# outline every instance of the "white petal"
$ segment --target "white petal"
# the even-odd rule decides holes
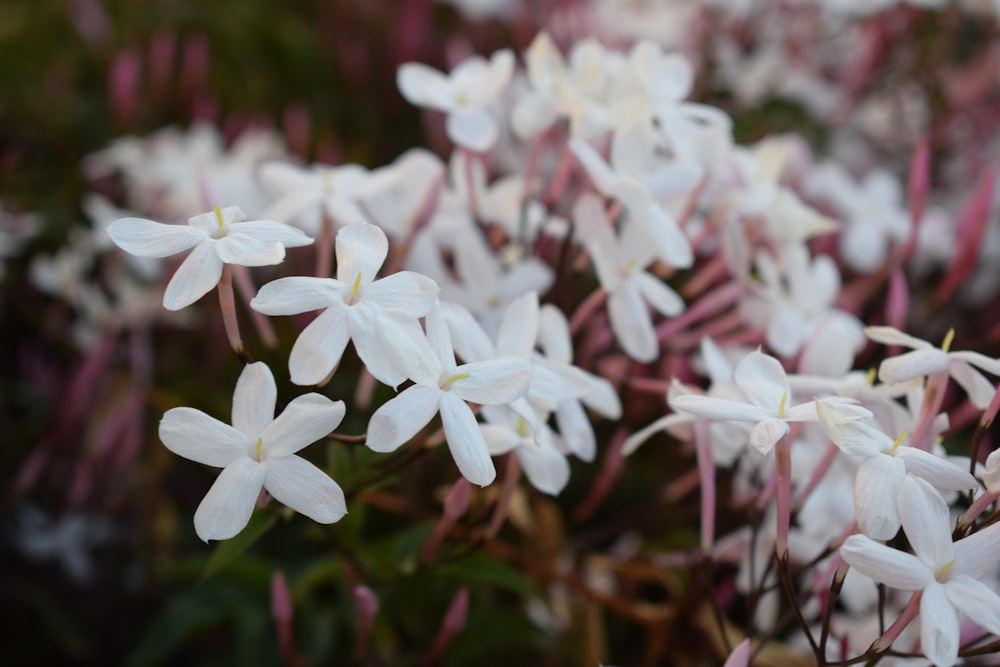
[[[294,276],[277,279],[262,286],[249,305],[265,315],[291,315],[326,308],[336,303],[343,303],[345,288],[344,284],[333,279],[324,278]]]
[[[499,132],[496,122],[486,109],[480,108],[476,109],[464,109],[452,112],[448,117],[446,123],[447,136],[456,144],[477,152],[486,152],[495,145],[499,136]]]
[[[655,434],[675,427],[687,425],[695,421],[696,417],[683,413],[673,413],[660,418],[628,437],[623,444],[621,451],[623,456],[627,456],[631,454]]]
[[[655,246],[655,255],[671,266],[678,268],[689,268],[693,262],[693,252],[689,241],[674,219],[644,189],[629,181],[625,181],[620,184],[618,193],[633,219],[641,225]]]
[[[438,411],[442,392],[437,388],[415,385],[410,387],[378,408],[372,416],[368,426],[366,445],[375,452],[391,452],[409,440],[427,424]]]
[[[913,551],[930,568],[935,571],[949,563],[955,557],[951,535],[951,525],[948,507],[938,491],[922,479],[907,475],[903,481],[899,496],[899,511],[904,529]]]
[[[778,305],[767,326],[766,339],[768,346],[777,354],[782,357],[791,357],[798,353],[803,344],[807,325],[800,311],[796,308],[786,304]]]
[[[572,360],[572,342],[566,317],[560,309],[553,304],[545,304],[540,307],[539,320],[539,343],[547,358],[554,362],[570,364]]]
[[[372,376],[381,382],[395,388],[409,377],[421,384],[434,385],[438,379],[440,368],[422,329],[416,319],[399,310],[382,310],[367,307],[369,303],[361,303],[349,309],[349,327],[356,351]]]
[[[850,455],[869,457],[878,455],[892,447],[893,440],[877,428],[870,418],[871,413],[866,410],[868,418],[853,411],[842,410],[839,406],[820,398],[816,403],[817,416],[827,435],[843,452]]]
[[[683,312],[685,305],[680,296],[665,283],[659,279],[643,271],[638,271],[631,277],[642,295],[656,311],[666,316],[675,316]]]
[[[556,419],[562,440],[573,454],[585,462],[593,461],[596,454],[596,439],[590,419],[579,402],[574,400],[569,400],[559,404],[556,409]]]
[[[206,542],[210,540],[221,540],[233,537],[247,525],[264,482],[266,474],[263,466],[246,455],[235,460],[224,468],[196,510],[194,517],[195,530],[199,538]]]
[[[450,332],[442,311],[439,307],[432,307],[425,319],[427,339],[437,361],[442,370],[453,368],[455,364],[455,359]]]
[[[854,484],[854,501],[859,530],[870,538],[883,541],[891,539],[899,532],[901,521],[898,506],[899,491],[906,473],[903,461],[887,455],[879,454],[869,458],[862,463],[857,472]]]
[[[455,375],[468,375],[468,377],[455,380],[451,386],[452,392],[465,400],[484,405],[497,405],[509,403],[526,394],[533,374],[531,366],[526,360],[513,357],[502,357],[492,360],[467,364],[455,368]]]
[[[532,485],[541,492],[554,496],[559,494],[569,481],[570,473],[570,466],[565,456],[561,453],[549,442],[540,446],[523,446],[516,451],[525,474]]]
[[[621,401],[613,385],[606,379],[596,375],[588,374],[591,391],[582,397],[582,402],[590,409],[608,419],[615,420],[620,419],[622,412]]]
[[[996,390],[993,384],[967,362],[951,354],[952,358],[949,365],[949,375],[964,389],[970,400],[977,409],[984,410],[989,404]]]
[[[920,603],[921,641],[921,649],[929,660],[939,667],[951,667],[957,663],[958,657],[960,628],[957,613],[948,599],[945,586],[933,581],[924,591]]]
[[[776,359],[757,350],[749,354],[741,360],[734,370],[734,381],[749,401],[767,411],[771,416],[777,416],[783,396],[787,407],[790,396],[787,377],[781,363]]]
[[[294,398],[279,416],[272,421],[263,431],[259,437],[263,440],[262,455],[268,459],[291,455],[332,432],[340,423],[345,413],[344,401],[333,401],[319,393],[310,393]]]
[[[568,145],[578,160],[583,166],[599,191],[606,196],[614,196],[620,180],[611,170],[609,166],[595,149],[588,143],[581,139],[572,139]]]
[[[553,408],[558,404],[567,401],[578,400],[590,392],[591,388],[590,380],[591,376],[580,369],[569,365],[551,364],[542,358],[535,357],[532,364],[533,373],[528,393],[532,401]]]
[[[929,482],[935,487],[942,490],[959,491],[969,491],[978,487],[976,480],[970,473],[951,462],[925,451],[906,446],[900,446],[893,456],[903,461],[908,472],[917,476]]]
[[[742,402],[699,395],[688,394],[671,398],[668,402],[673,409],[708,419],[758,422],[770,416],[767,412],[757,406]]]
[[[702,359],[712,385],[716,384],[723,385],[732,383],[733,379],[733,369],[732,365],[719,347],[711,337],[706,336],[701,339],[700,348]]]
[[[328,524],[338,521],[347,513],[345,496],[338,484],[319,468],[299,456],[291,455],[267,460],[265,487],[270,494],[281,503],[310,518],[319,523]]]
[[[450,339],[455,345],[455,352],[465,362],[475,362],[494,358],[496,354],[493,343],[473,315],[464,307],[458,304],[450,302],[440,302],[440,311],[446,321]]]
[[[274,418],[277,390],[273,375],[267,365],[261,362],[246,365],[238,380],[233,396],[232,419],[233,426],[245,435],[252,444]]]
[[[786,422],[778,419],[769,418],[761,421],[754,425],[750,435],[750,444],[762,454],[766,454],[770,452],[781,438],[789,432],[789,427]]]
[[[952,359],[960,359],[988,372],[993,375],[1000,376],[1000,360],[992,358],[977,352],[967,351],[956,351],[949,354]]]
[[[350,333],[347,320],[347,307],[330,307],[322,313],[303,330],[294,344],[289,357],[289,369],[292,382],[299,385],[316,385],[328,377],[339,363],[350,337]]]
[[[995,567],[1000,553],[1000,523],[995,523],[969,536],[954,543],[954,554],[956,562],[953,572],[957,574],[964,574],[976,579],[983,577]]]
[[[607,301],[609,319],[615,336],[628,356],[642,363],[647,363],[655,360],[659,352],[659,343],[645,302],[635,283],[626,280],[608,294]]]
[[[513,450],[521,445],[523,441],[522,437],[518,433],[508,426],[495,424],[481,424],[480,428],[488,450],[491,455],[501,455]]]
[[[388,250],[388,241],[386,235],[377,225],[366,224],[353,224],[342,227],[337,233],[335,249],[337,262],[337,278],[346,286],[354,286],[360,273],[360,285],[368,285],[374,281],[385,260]]]
[[[271,220],[257,220],[237,223],[230,226],[229,231],[230,236],[238,234],[253,237],[269,243],[279,243],[286,247],[302,247],[312,243],[313,239],[301,230],[288,224]]]
[[[993,590],[985,584],[966,575],[958,574],[949,578],[945,584],[946,593],[953,607],[974,621],[982,628],[993,634],[1000,634],[1000,596]]]
[[[912,591],[921,590],[934,581],[932,571],[919,559],[911,554],[891,548],[862,535],[851,535],[845,542],[840,551],[844,561],[863,574],[876,581],[904,591]]]
[[[878,375],[879,379],[886,383],[892,384],[926,376],[933,373],[948,370],[950,361],[946,352],[936,348],[916,350],[884,360],[880,365]]]
[[[107,228],[107,232],[116,245],[124,251],[136,256],[161,258],[172,255],[193,247],[208,237],[203,230],[186,225],[164,224],[141,218],[121,218],[110,223]]]
[[[168,284],[163,299],[163,305],[168,310],[176,311],[194,303],[218,285],[222,273],[223,263],[216,253],[210,239],[198,244],[182,263]]]
[[[909,335],[892,327],[886,326],[865,327],[864,334],[874,341],[886,345],[897,345],[914,349],[933,349],[933,345],[926,341]]]
[[[506,311],[497,336],[497,354],[528,358],[533,350],[539,324],[539,308],[537,292],[531,291],[509,304]]]
[[[285,256],[285,248],[282,244],[275,242],[270,242],[248,235],[231,233],[222,238],[212,242],[218,257],[225,263],[253,267],[274,265],[282,262]]]
[[[454,105],[453,93],[448,78],[439,71],[421,63],[405,63],[398,68],[397,75],[397,84],[403,97],[413,104],[432,108],[444,111],[450,110]]]
[[[402,271],[378,280],[367,286],[364,292],[364,300],[376,303],[381,309],[398,309],[413,317],[422,317],[429,311],[438,295],[440,289],[436,282],[424,275],[410,271]]]
[[[246,456],[248,445],[246,436],[234,428],[198,410],[186,406],[167,410],[159,424],[159,438],[169,450],[180,456],[196,462],[215,467],[225,467],[241,456]]]
[[[441,394],[440,405],[441,418],[449,448],[457,466],[462,475],[471,482],[480,486],[489,485],[495,479],[496,473],[487,446],[474,415],[468,405],[453,393],[445,392]]]

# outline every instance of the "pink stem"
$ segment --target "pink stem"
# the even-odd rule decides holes
[[[251,315],[251,319],[257,332],[265,346],[269,349],[276,349],[278,345],[278,339],[269,318],[248,306],[256,293],[256,289],[251,280],[248,268],[243,266],[233,265],[233,279],[240,294],[246,304]]]
[[[249,364],[249,359],[245,351],[241,337],[235,306],[235,299],[233,289],[231,264],[224,264],[221,278],[218,286],[219,302],[226,333],[231,348],[236,355]]]
[[[775,552],[779,561],[787,560],[788,550],[788,541],[791,517],[791,490],[792,486],[791,469],[791,439],[783,436],[775,446],[775,467],[777,519]]]
[[[715,511],[716,507],[715,467],[709,430],[709,423],[705,420],[700,420],[694,424],[695,441],[700,482],[701,500],[701,517],[700,546],[703,553],[707,556],[711,554],[714,537]]]

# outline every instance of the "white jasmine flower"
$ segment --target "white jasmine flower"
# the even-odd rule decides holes
[[[310,234],[316,234],[320,230],[322,217],[327,216],[338,225],[368,222],[367,217],[360,208],[357,197],[368,179],[368,171],[359,165],[349,164],[337,166],[318,165],[305,169],[283,162],[271,162],[261,165],[258,178],[276,194],[278,198],[271,203],[264,213],[266,217],[293,224]]]
[[[165,257],[193,248],[169,282],[164,294],[163,305],[169,310],[179,310],[195,302],[215,287],[220,280],[224,264],[234,264],[246,266],[261,266],[278,264],[284,259],[286,247],[304,246],[312,243],[312,239],[293,227],[274,221],[249,221],[238,207],[216,208],[212,211],[190,218],[186,226],[164,224],[141,218],[125,218],[114,221],[108,227],[108,233],[119,248],[131,254],[143,257]]]
[[[557,444],[559,437],[542,420],[538,420],[533,428],[525,419],[510,409],[500,406],[484,406],[481,411],[487,422],[480,427],[491,455],[498,455],[514,451],[529,482],[539,491],[554,496],[559,494],[569,481],[570,469],[568,461]]]
[[[487,107],[496,100],[510,81],[514,68],[514,56],[510,50],[495,52],[489,61],[479,56],[474,56],[461,63],[447,75],[422,63],[405,63],[398,69],[397,82],[402,95],[411,103],[445,112],[448,116],[446,125],[448,136],[458,145],[480,152],[488,150],[495,144],[499,136],[497,124]]]
[[[388,242],[384,232],[375,225],[361,223],[341,227],[336,238],[337,278],[289,277],[278,279],[263,286],[250,304],[255,310],[268,315],[289,315],[321,309],[322,313],[301,332],[288,358],[292,382],[302,385],[319,384],[331,374],[339,363],[348,342],[352,339],[359,356],[373,376],[381,382],[395,387],[405,380],[412,365],[421,363],[430,353],[417,319],[427,313],[438,293],[438,288],[432,279],[406,270],[377,280],[376,276],[387,256]]]
[[[450,335],[439,307],[433,307],[426,317],[427,334],[434,355],[413,377],[415,384],[381,406],[369,421],[367,446],[377,452],[391,452],[412,438],[439,412],[449,448],[461,474],[472,483],[485,487],[495,479],[495,471],[488,448],[474,414],[465,401],[486,405],[505,405],[521,397],[528,391],[532,373],[530,364],[522,358],[505,357],[460,365],[456,364]]]
[[[879,379],[887,383],[897,383],[945,371],[965,390],[973,404],[981,410],[986,408],[995,391],[993,384],[973,367],[977,367],[1000,377],[1000,361],[972,351],[949,351],[955,330],[950,330],[943,341],[941,348],[937,348],[927,341],[913,337],[889,326],[865,327],[864,332],[870,339],[885,345],[900,345],[914,350],[885,360],[879,366]]]
[[[903,527],[914,554],[896,550],[862,535],[851,535],[840,550],[845,562],[876,581],[904,591],[922,591],[920,603],[921,649],[937,667],[950,667],[957,663],[960,637],[959,610],[989,632],[1000,635],[1000,596],[979,580],[996,564],[1000,550],[1000,524],[995,524],[954,543],[951,539],[951,523],[948,508],[938,492],[927,482],[909,475],[904,479],[899,498],[899,511]]]
[[[203,541],[229,539],[246,527],[262,487],[283,504],[321,523],[336,523],[346,512],[345,497],[340,487],[321,470],[296,454],[300,449],[326,435],[339,425],[345,413],[344,404],[316,393],[299,396],[288,405],[282,414],[275,418],[276,387],[270,369],[259,361],[245,367],[237,383],[233,398],[232,427],[196,409],[184,407],[169,410],[160,422],[159,435],[168,450],[202,464],[224,468],[195,513],[194,522],[197,534]]]

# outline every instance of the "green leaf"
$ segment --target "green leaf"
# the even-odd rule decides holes
[[[518,593],[527,597],[541,597],[533,582],[519,572],[500,561],[485,554],[474,554],[453,564],[440,568],[439,573],[448,576],[453,576],[466,581],[478,581],[490,584]]]
[[[203,581],[220,571],[239,557],[261,537],[271,529],[276,522],[276,515],[269,513],[257,512],[251,518],[246,528],[233,538],[220,542],[207,563],[202,577]]]

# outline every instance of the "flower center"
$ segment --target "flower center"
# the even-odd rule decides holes
[[[946,334],[942,343],[941,348],[943,352],[948,352],[951,345],[953,341],[955,334],[955,329],[951,327]]]
[[[900,446],[907,435],[907,429],[904,428],[900,434],[896,439],[891,447],[890,454],[894,454],[899,446]]]
[[[527,437],[528,433],[526,421],[523,417],[518,417],[516,431],[519,437],[523,438]]]
[[[786,390],[783,394],[780,400],[778,410],[778,417],[782,419],[784,418],[788,400],[788,393]]]
[[[457,373],[459,374],[454,374],[447,378],[439,387],[443,390],[448,390],[451,385],[455,382],[460,380],[467,379],[472,376],[467,373]]]
[[[225,225],[224,220],[220,206],[217,203],[213,208],[213,209],[218,227],[218,232],[220,236],[223,234]]]
[[[260,463],[263,442],[262,438],[258,438],[255,447],[255,453],[254,458]]]
[[[348,301],[348,305],[353,305],[356,300],[361,286],[362,278],[362,273],[358,272],[355,279],[353,284],[351,293]]]
[[[935,578],[938,582],[942,582],[948,573],[956,564],[956,560],[953,559],[938,570],[935,574]]]

